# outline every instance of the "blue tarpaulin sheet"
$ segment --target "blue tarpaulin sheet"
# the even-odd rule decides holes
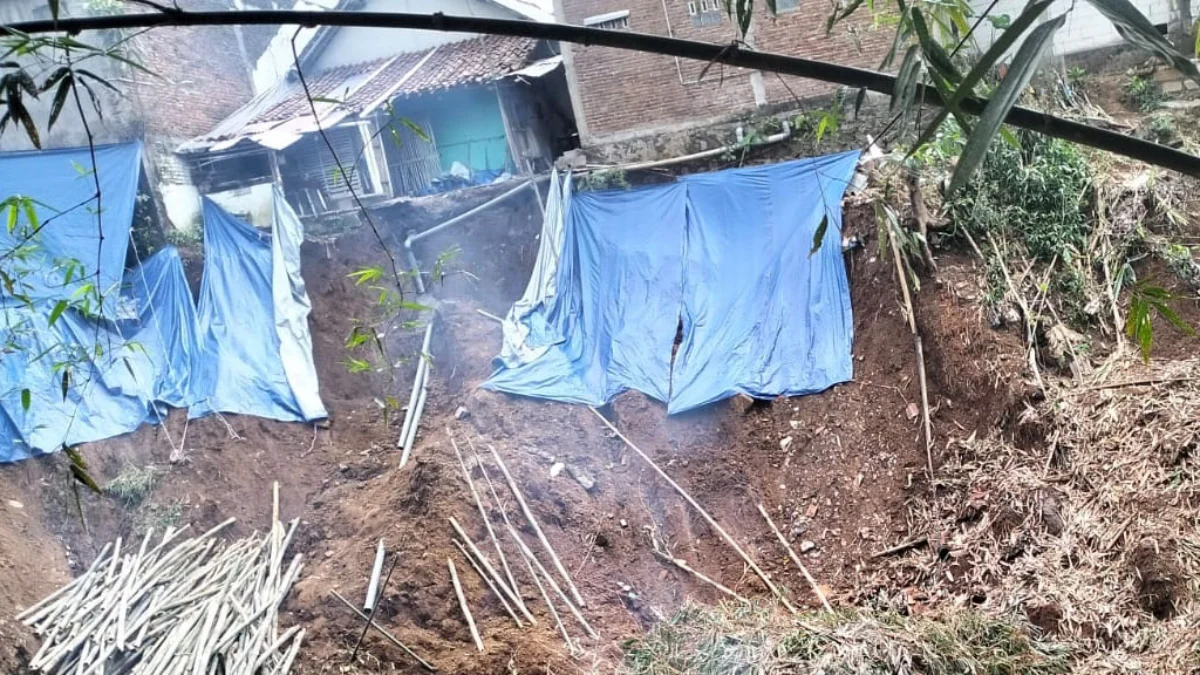
[[[277,308],[273,285],[273,255],[271,237],[236,218],[206,198],[203,205],[205,261],[198,308],[198,332],[201,353],[193,377],[193,404],[188,413],[193,419],[215,411],[248,414],[284,421],[305,421],[326,416],[318,400],[314,406],[301,406],[289,382],[287,367],[281,355],[281,334],[277,327]],[[311,348],[299,350],[311,371]],[[277,213],[275,227],[282,227]]]
[[[35,223],[31,221],[23,209],[17,210],[17,228],[0,227],[0,250],[5,251],[30,243],[35,245],[32,256],[25,262],[13,265],[28,267],[29,273],[18,275],[23,288],[17,291],[37,300],[69,298],[83,283],[94,283],[105,297],[115,297],[123,275],[141,165],[141,143],[96,146],[95,173],[88,148],[7,153],[0,154],[0,199],[27,197],[34,202]],[[72,272],[70,283],[64,283],[67,261],[76,261],[83,269]],[[105,302],[99,312],[109,318],[115,317],[114,303]],[[98,180],[102,201],[98,204],[95,199]],[[27,236],[37,229],[36,237]]]
[[[113,437],[162,420],[167,407],[188,408],[192,419],[215,411],[258,415],[286,421],[307,421],[327,415],[319,398],[307,321],[310,306],[300,273],[301,222],[276,191],[271,236],[248,226],[209,202],[205,202],[205,267],[199,311],[193,301],[177,250],[167,247],[131,269],[125,269],[139,176],[141,145],[97,146],[94,174],[88,149],[0,154],[0,187],[5,195],[31,198],[0,216],[16,215],[15,228],[0,227],[0,252],[25,247],[6,269],[16,280],[12,297],[0,290],[0,464],[58,451],[61,447]],[[96,283],[105,301],[84,314],[77,301],[60,313],[54,309],[61,300],[78,300],[81,283]],[[95,180],[99,180],[103,202],[95,201]]]
[[[191,300],[178,252],[168,247],[126,273],[119,299],[113,302],[117,318],[112,321],[67,310],[50,326],[51,301],[42,301],[31,306],[10,302],[0,309],[0,339],[12,346],[0,361],[0,464],[56,451],[64,445],[95,441],[131,431],[146,422],[158,422],[157,404],[178,405],[187,404],[188,377],[195,348],[194,319]],[[63,370],[69,372],[69,386],[64,397]],[[25,406],[23,390],[29,390],[29,405]]]
[[[687,176],[675,183],[633,190],[575,194],[568,212],[554,299],[530,323],[546,326],[554,345],[536,360],[497,371],[485,386],[498,391],[599,406],[626,389],[636,389],[665,402],[674,414],[740,393],[761,397],[815,393],[852,377],[850,301],[840,244],[841,200],[857,165],[858,151],[771,165]],[[817,230],[824,219],[827,229],[820,248],[810,254]],[[672,349],[680,321],[684,336],[672,363]]]

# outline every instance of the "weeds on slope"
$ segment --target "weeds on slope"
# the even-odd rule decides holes
[[[635,675],[663,675],[681,673],[704,675],[790,673],[871,673],[941,675],[988,673],[1023,673],[1034,675],[1068,672],[1068,653],[1063,646],[1039,639],[1022,619],[993,617],[974,611],[957,611],[940,618],[907,616],[896,613],[847,610],[832,614],[808,614],[799,618],[786,615],[773,606],[726,603],[718,606],[690,605],[637,641],[626,643],[625,672]]]

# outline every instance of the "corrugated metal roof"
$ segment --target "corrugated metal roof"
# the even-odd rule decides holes
[[[526,66],[537,43],[534,39],[502,36],[483,36],[441,45],[425,51],[405,53],[369,62],[338,67],[304,77],[314,101],[310,103],[300,82],[290,77],[233,113],[210,132],[179,146],[178,151],[187,153],[231,148],[244,139],[278,149],[291,144],[286,139],[317,130],[311,108],[316,107],[322,126],[329,126],[349,116],[370,112],[386,100],[413,96],[460,86],[494,81]]]

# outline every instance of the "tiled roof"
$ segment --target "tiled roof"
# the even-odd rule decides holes
[[[406,53],[373,61],[338,67],[305,76],[309,89],[314,101],[323,123],[370,111],[385,99],[401,98],[466,85],[493,81],[527,65],[537,43],[533,39],[502,36],[484,36],[437,46],[427,51]],[[209,149],[216,145],[231,147],[238,139],[263,134],[280,125],[309,118],[307,123],[290,124],[288,129],[304,133],[312,123],[312,108],[299,81],[283,80],[275,87],[239,109],[206,135],[190,141],[179,148],[183,153]]]

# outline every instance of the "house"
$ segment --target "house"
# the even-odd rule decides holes
[[[143,194],[147,197],[139,207],[139,212],[150,206],[152,217],[161,225],[179,228],[192,227],[199,217],[199,203],[188,203],[190,209],[175,208],[180,193],[194,192],[190,171],[173,151],[178,144],[206,131],[253,96],[251,74],[258,57],[275,31],[252,27],[165,27],[139,33],[116,31],[84,35],[80,39],[93,46],[106,47],[123,40],[122,52],[146,70],[131,68],[109,59],[92,59],[87,67],[109,81],[119,92],[100,86],[92,87],[103,112],[96,115],[85,95],[84,109],[93,141],[98,144],[143,141]],[[68,103],[52,130],[45,129],[53,96],[43,94],[38,101],[28,101],[33,118],[38,122],[43,149],[85,146],[89,138],[75,108]],[[0,4],[0,24],[51,18],[48,0],[7,0]],[[225,10],[258,5],[240,0],[179,0],[178,6],[186,10]],[[32,149],[32,145],[20,125],[11,125],[0,138],[0,151]],[[105,4],[82,0],[61,0],[61,16],[84,16]],[[42,65],[33,72],[45,71]]]
[[[663,148],[659,140],[755,113],[798,107],[799,101],[834,93],[835,85],[799,78],[719,66],[661,55],[626,51],[606,47],[563,44],[565,70],[582,147],[616,159],[603,149],[638,139],[649,140],[642,147]],[[843,64],[877,69],[895,33],[889,28],[874,29],[866,6],[826,36],[826,18],[831,10],[831,3],[808,0],[776,0],[777,16],[769,17],[763,4],[755,4],[755,15],[744,41],[754,49],[833,61]],[[573,24],[728,44],[741,37],[722,0],[554,0],[557,20]]]
[[[1055,34],[1052,50],[1053,55],[1057,57],[1073,56],[1121,45],[1123,41],[1110,20],[1105,17],[1090,3],[1073,3],[1068,0],[1057,0],[1046,13],[1046,17],[1055,16],[1070,9],[1065,23]],[[1177,0],[1131,0],[1132,4],[1144,14],[1164,35],[1168,33],[1168,27],[1177,17]],[[1022,0],[999,0],[989,12],[996,17],[1007,15],[1011,19],[1016,18],[1024,8],[1025,4]],[[982,47],[989,46],[1002,31],[988,22],[980,26],[978,40]],[[971,5],[977,12],[982,12],[991,4],[991,0],[972,0]],[[1200,7],[1200,3],[1192,2],[1193,16]]]
[[[281,185],[290,204],[305,217],[333,214],[355,210],[354,195],[370,206],[382,206],[400,199],[544,171],[562,151],[574,145],[574,126],[557,46],[525,38],[350,27],[316,29],[307,34],[285,27],[264,53],[255,81],[265,83],[264,71],[284,74],[254,99],[203,134],[178,146],[204,194],[221,196],[238,195],[238,205],[229,207],[255,221],[273,182]],[[535,20],[551,16],[520,0],[424,0],[408,4],[407,11],[430,11]],[[387,2],[343,2],[337,7],[367,11],[388,11]],[[300,53],[297,71],[290,47],[294,36]]]

